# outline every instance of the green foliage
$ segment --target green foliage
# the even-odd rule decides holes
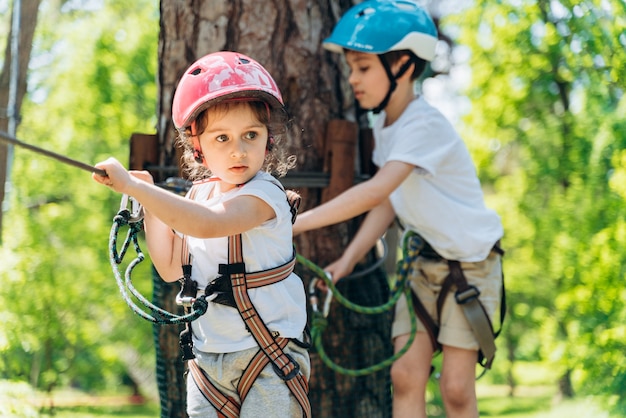
[[[596,1],[522,1],[482,2],[458,15],[449,17],[443,24],[457,29],[457,40],[471,49],[472,84],[467,93],[472,101],[472,111],[465,121],[467,129],[464,134],[474,155],[484,182],[495,194],[490,200],[502,215],[505,228],[504,248],[508,250],[504,260],[510,308],[501,348],[508,351],[514,361],[522,359],[546,359],[561,376],[573,371],[573,385],[582,393],[605,395],[607,402],[618,414],[626,412],[625,389],[626,363],[623,357],[626,341],[624,322],[626,307],[623,284],[626,255],[624,248],[624,221],[626,214],[624,180],[626,133],[625,114],[626,4],[620,0]]]
[[[10,206],[5,215],[0,267],[0,378],[26,381],[45,390],[68,384],[92,390],[117,387],[128,373],[124,353],[128,348],[145,353],[145,362],[151,365],[153,358],[151,326],[131,313],[119,295],[108,259],[108,237],[112,219],[119,205],[119,197],[93,182],[88,173],[16,148],[11,177]],[[156,83],[158,20],[158,4],[145,0],[129,2],[121,1],[93,2],[62,2],[43,1],[28,76],[28,94],[24,101],[18,136],[22,140],[90,164],[112,155],[123,161],[128,161],[128,141],[132,132],[153,132],[156,118]],[[137,278],[137,286],[149,295],[151,278],[147,268]]]

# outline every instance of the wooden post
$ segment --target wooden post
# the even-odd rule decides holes
[[[130,140],[130,148],[129,169],[134,170],[144,170],[149,166],[158,166],[158,142],[156,134],[152,134],[132,133]],[[150,173],[154,176],[158,173]]]
[[[354,183],[355,161],[358,133],[358,128],[356,123],[345,120],[333,119],[328,122],[325,137],[327,154],[325,165],[330,169],[330,177],[329,186],[323,190],[322,197],[322,202],[328,201],[342,192],[351,187]]]

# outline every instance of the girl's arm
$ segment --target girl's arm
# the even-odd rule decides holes
[[[145,211],[144,222],[148,249],[152,260],[162,279],[169,282],[177,281],[182,275],[182,264],[181,255],[182,239],[172,231],[174,230],[186,235],[202,238],[222,237],[242,233],[276,216],[273,209],[261,199],[251,196],[240,196],[216,207],[208,207],[155,186],[149,173],[136,171],[128,172],[116,159],[110,159],[95,166],[106,171],[107,176],[92,175],[95,181],[108,186],[117,192],[131,196],[141,203]]]
[[[371,179],[350,188],[331,200],[317,207],[298,215],[294,228],[294,235],[313,229],[335,224],[352,218],[368,211],[385,201],[389,196],[408,176],[415,167],[409,164],[397,161],[391,161],[384,165]]]
[[[106,171],[107,177],[92,174],[95,180],[110,187],[117,192],[126,194],[137,199],[148,212],[170,228],[186,235],[190,235],[199,238],[209,238],[222,237],[242,233],[255,227],[275,216],[273,209],[262,200],[253,196],[240,196],[220,205],[208,207],[162,189],[154,185],[141,180],[132,175],[116,160],[112,158],[95,166]]]
[[[172,231],[173,230],[148,211],[145,210],[144,222],[146,241],[149,253],[152,261],[161,278],[165,281],[170,282],[174,282],[183,276],[182,268],[183,262],[181,255],[182,239]]]

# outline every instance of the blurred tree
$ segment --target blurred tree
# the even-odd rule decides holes
[[[479,164],[481,175],[495,192],[493,202],[504,216],[506,234],[504,244],[508,251],[505,262],[512,320],[507,323],[506,336],[516,358],[546,359],[555,366],[563,396],[572,396],[575,388],[587,393],[604,394],[612,405],[623,413],[626,409],[623,380],[614,377],[626,375],[626,366],[621,355],[626,341],[623,324],[626,308],[622,284],[625,264],[623,227],[626,210],[615,176],[623,172],[625,88],[625,4],[622,0],[594,1],[540,1],[534,2],[477,2],[462,13],[446,18],[446,24],[456,27],[456,40],[470,49],[471,85],[467,92],[473,109],[464,121],[464,134]]]
[[[26,92],[26,68],[28,64],[32,47],[32,41],[36,26],[40,0],[20,0],[18,9],[19,13],[15,11],[15,1],[11,10],[10,30],[6,45],[4,59],[0,76],[0,130],[14,135],[18,125],[22,100]],[[7,170],[12,158],[9,147],[6,143],[0,143],[0,245],[2,241],[2,234],[3,216],[6,191],[5,187],[10,174]],[[18,56],[14,56],[15,48],[17,48]],[[18,31],[14,31],[17,25]],[[13,22],[18,22],[16,26]]]
[[[69,384],[88,390],[120,387],[123,376],[130,374],[127,351],[143,352],[149,368],[153,359],[149,326],[132,315],[119,296],[107,257],[108,226],[118,206],[119,197],[92,183],[89,174],[21,149],[16,149],[12,175],[13,190],[10,209],[5,215],[4,243],[0,250],[0,378],[25,380],[37,387],[48,390]],[[93,2],[60,2],[43,0],[34,39],[32,56],[28,69],[28,89],[23,105],[19,137],[28,142],[88,162],[97,161],[112,153],[123,161],[128,155],[127,139],[135,128],[147,129],[155,125],[155,83],[158,10],[146,0],[129,3],[122,1],[107,2],[107,8]],[[148,291],[150,283],[145,282],[138,287]]]

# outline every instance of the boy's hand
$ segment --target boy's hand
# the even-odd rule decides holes
[[[354,266],[350,261],[342,257],[325,267],[324,270],[327,274],[329,274],[333,284],[336,284],[338,281],[352,273]],[[319,281],[318,288],[326,292],[328,287],[324,281]]]

